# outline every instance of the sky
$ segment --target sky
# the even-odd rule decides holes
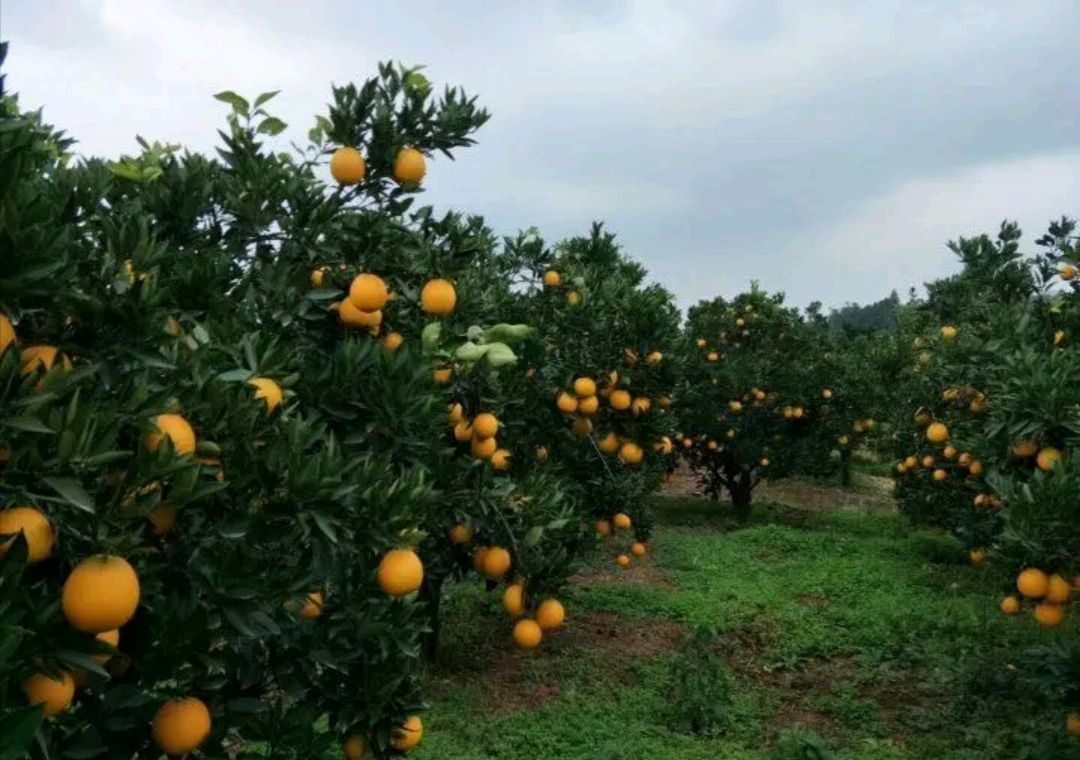
[[[734,0],[670,2],[603,0],[409,2],[214,0],[2,0],[0,38],[9,41],[8,84],[26,107],[44,106],[46,119],[78,138],[80,153],[110,156],[136,152],[135,134],[209,152],[227,109],[210,96],[226,88],[248,95],[281,88],[271,110],[290,124],[286,136],[300,141],[330,98],[330,86],[373,76],[379,60],[423,65],[434,85],[461,85],[493,114],[474,147],[430,161],[424,202],[481,215],[501,235],[536,225],[549,241],[586,232],[592,220],[602,220],[684,307],[716,295],[732,296],[756,281],[797,305],[869,302],[958,270],[947,240],[996,230],[1005,217],[1021,222],[1029,248],[1051,219],[1080,213],[1080,3],[1075,0],[874,0]]]

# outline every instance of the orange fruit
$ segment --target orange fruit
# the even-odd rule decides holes
[[[943,443],[949,438],[949,431],[947,426],[940,422],[934,422],[927,427],[926,434],[926,438],[933,443]]]
[[[167,534],[172,531],[176,521],[177,515],[176,509],[171,505],[166,503],[162,503],[155,506],[148,517],[152,525],[151,530],[152,535],[159,537]]]
[[[38,673],[31,675],[23,681],[22,686],[24,692],[30,705],[42,705],[44,716],[49,717],[57,715],[69,707],[74,697],[75,685],[72,674],[66,671],[61,671],[55,676]]]
[[[619,438],[614,432],[610,432],[598,441],[598,447],[604,454],[613,454],[619,449]]]
[[[34,507],[24,506],[0,510],[0,535],[11,535],[12,537],[0,542],[0,556],[4,555],[15,539],[14,534],[22,533],[27,543],[28,551],[28,564],[34,564],[47,558],[51,555],[55,539],[53,527],[44,514]]]
[[[495,451],[491,456],[489,461],[493,470],[501,472],[510,469],[510,463],[511,455],[509,450],[500,448]]]
[[[1049,576],[1047,583],[1047,590],[1045,596],[1045,601],[1054,604],[1064,604],[1068,603],[1072,595],[1072,587],[1068,580],[1059,574],[1054,574]]]
[[[984,466],[982,464],[979,460],[972,460],[969,466],[969,473],[974,476],[977,476],[982,474],[984,470]]]
[[[47,372],[52,369],[59,354],[62,366],[66,369],[71,369],[71,363],[67,356],[58,353],[58,349],[54,346],[42,345],[26,347],[21,354],[22,363],[21,374],[28,376],[40,368]]]
[[[623,443],[619,450],[619,459],[626,464],[631,465],[636,465],[641,463],[643,459],[644,453],[641,447],[635,443],[627,441]]]
[[[424,568],[419,556],[413,551],[409,549],[395,549],[388,552],[380,562],[378,570],[378,581],[381,589],[390,596],[401,597],[417,591],[420,587],[424,576]]]
[[[981,548],[972,548],[969,552],[969,559],[972,566],[978,566],[982,564],[986,557],[986,551]]]
[[[398,350],[404,342],[404,336],[396,331],[392,331],[385,336],[382,341],[384,348],[392,353]]]
[[[359,183],[364,177],[366,173],[366,162],[360,151],[353,147],[340,147],[332,154],[330,162],[330,172],[336,182],[343,185],[351,185]]]
[[[609,403],[612,409],[619,411],[623,411],[630,408],[632,401],[631,394],[627,391],[622,389],[618,389],[611,392],[609,399]]]
[[[157,710],[152,723],[152,735],[155,742],[166,754],[176,756],[187,754],[200,746],[207,738],[212,730],[211,717],[207,707],[200,699],[190,697],[166,702]]]
[[[595,524],[596,533],[602,536],[607,536],[611,535],[612,529],[611,523],[606,520],[598,520]]]
[[[311,271],[309,278],[311,285],[316,288],[320,288],[323,286],[328,269],[326,266],[321,267],[317,267]],[[176,323],[176,329],[172,330],[172,323],[177,322],[174,318],[170,317],[171,322],[167,323],[169,327],[169,332],[175,336],[179,334],[179,324]]]
[[[561,283],[561,277],[558,271],[552,270],[547,270],[543,276],[543,281],[546,286],[551,287],[558,287]]]
[[[933,473],[933,479],[938,482],[941,482],[947,479],[948,475],[944,469],[936,469]]]
[[[629,529],[632,524],[631,518],[624,513],[619,512],[613,518],[613,523],[615,528],[623,530]]]
[[[464,408],[461,403],[451,403],[448,407],[448,424],[454,426],[461,422],[465,419]]]
[[[16,342],[16,333],[12,324],[5,314],[0,314],[0,356],[4,353],[8,347]]]
[[[492,438],[497,434],[499,427],[499,423],[496,417],[490,413],[481,413],[476,416],[473,421],[473,433],[474,437],[482,439]]]
[[[438,384],[446,384],[451,380],[453,373],[453,369],[448,367],[434,370],[433,377],[434,381]]]
[[[972,461],[972,455],[968,452],[964,452],[959,455],[958,463],[963,467],[969,467]]]
[[[572,430],[576,436],[583,437],[589,435],[593,428],[592,422],[586,417],[576,417],[572,424]]]
[[[61,594],[62,612],[69,623],[78,630],[89,633],[96,633],[120,628],[129,621],[137,609],[140,598],[140,587],[137,573],[126,560],[118,556],[98,555],[84,560],[73,569],[64,582]]]
[[[647,550],[645,544],[640,542],[636,542],[631,546],[631,551],[634,556],[641,557],[645,556]]]
[[[1038,468],[1046,472],[1053,471],[1055,463],[1060,462],[1063,456],[1060,450],[1053,447],[1045,447],[1038,452],[1036,460]]]
[[[1059,274],[1063,280],[1072,280],[1076,278],[1079,270],[1074,265],[1066,263],[1061,266],[1059,270]]]
[[[710,362],[716,362],[719,358],[719,354],[716,352],[709,352],[707,355],[707,360]]]
[[[574,396],[566,392],[560,392],[556,400],[556,404],[558,409],[565,414],[571,414],[576,412],[578,408],[579,402]]]
[[[567,301],[570,307],[577,307],[581,302],[582,298],[581,294],[577,291],[570,291],[567,295]]]
[[[1070,713],[1067,717],[1066,725],[1067,731],[1069,734],[1075,737],[1080,737],[1080,713]]]
[[[461,420],[454,425],[453,434],[456,441],[464,443],[473,439],[473,429],[470,423],[465,420]]]
[[[546,446],[541,445],[537,447],[536,452],[536,461],[541,464],[547,461],[549,452]]]
[[[456,305],[457,297],[455,288],[448,280],[439,278],[428,281],[424,286],[421,293],[421,307],[423,312],[429,314],[437,316],[446,316],[453,312]]]
[[[525,609],[524,600],[524,586],[520,583],[514,583],[507,586],[503,594],[502,601],[504,609],[511,618],[517,618],[524,614]]]
[[[513,639],[514,643],[519,649],[526,650],[531,650],[536,648],[540,644],[543,637],[543,632],[540,626],[535,620],[529,619],[521,619],[515,625],[513,631]]]
[[[354,734],[348,736],[343,744],[342,750],[346,760],[364,760],[367,752],[367,743],[364,737]]]
[[[616,561],[617,565],[622,568],[626,568],[630,566],[631,560],[629,556],[624,554],[617,555]]]
[[[921,463],[924,468],[932,468],[935,463],[934,457],[927,455],[929,456],[924,456]]]
[[[497,546],[491,546],[485,553],[483,560],[483,572],[485,576],[492,580],[499,580],[508,572],[512,563],[512,559],[510,553],[504,548]]]
[[[490,459],[496,452],[498,448],[497,442],[495,438],[478,438],[474,436],[471,446],[471,450],[474,457],[484,460]]]
[[[454,526],[450,529],[449,534],[451,542],[456,545],[462,545],[470,543],[474,536],[474,530],[470,525],[462,523]]]
[[[484,561],[489,550],[489,547],[478,547],[473,554],[473,565],[476,572],[483,573],[484,565]]]
[[[596,396],[588,396],[578,400],[577,405],[577,412],[584,416],[591,416],[595,414],[599,411],[599,398]]]
[[[558,630],[564,625],[565,617],[565,609],[561,602],[553,598],[548,598],[543,601],[537,606],[535,614],[535,619],[540,628],[544,632],[548,632]]]
[[[651,407],[651,399],[644,397],[633,398],[631,406],[632,413],[636,416],[640,416],[647,413]]]
[[[587,377],[578,377],[573,384],[573,389],[576,396],[580,399],[594,396],[596,393],[596,385],[594,379]]]
[[[1024,597],[1035,599],[1040,598],[1046,595],[1048,589],[1049,581],[1047,574],[1036,568],[1027,568],[1020,573],[1017,577],[1016,584],[1017,588]]]
[[[389,290],[384,280],[377,275],[369,273],[363,273],[356,276],[350,284],[349,295],[349,301],[358,309],[365,312],[373,312],[382,310],[389,298]]]
[[[272,413],[281,405],[283,398],[283,392],[280,386],[272,379],[260,377],[256,377],[248,380],[246,384],[256,389],[255,398],[264,400],[267,407],[268,413]]]
[[[164,438],[169,438],[176,452],[181,455],[191,454],[195,451],[196,439],[193,429],[183,416],[179,414],[169,413],[159,415],[154,418],[155,431],[148,434],[145,439],[145,443],[148,449],[153,452],[158,450]]]
[[[669,409],[672,405],[672,400],[670,396],[666,395],[661,395],[658,400],[658,404],[660,408],[665,410]]]
[[[1062,606],[1045,602],[1036,605],[1033,613],[1036,620],[1039,624],[1045,627],[1055,627],[1064,621],[1065,614]]]
[[[708,342],[703,338],[699,338],[694,342],[698,348],[705,348]]]
[[[1010,595],[1003,598],[1000,604],[1001,612],[1007,615],[1015,615],[1019,613],[1021,608],[1020,601],[1014,596]]]
[[[364,311],[356,307],[350,299],[346,298],[337,304],[337,311],[339,320],[343,326],[353,329],[370,328],[379,326],[383,318],[382,311]]]
[[[423,734],[423,725],[420,716],[409,716],[402,726],[394,731],[391,742],[393,748],[401,752],[406,752],[416,747],[421,741]]]
[[[947,445],[943,450],[943,454],[945,458],[950,460],[955,458],[957,455],[957,449],[951,445]]]
[[[287,611],[300,617],[308,620],[315,619],[321,616],[324,603],[324,596],[322,592],[316,591],[307,594],[302,603],[295,599],[291,599],[286,602],[285,607]]]
[[[417,185],[422,181],[426,173],[426,162],[422,153],[414,148],[402,148],[396,155],[393,167],[393,178],[401,185]]]
[[[957,335],[957,328],[953,326],[948,325],[941,327],[940,332],[943,339],[948,341],[954,339]]]

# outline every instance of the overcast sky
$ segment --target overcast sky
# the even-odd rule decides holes
[[[1029,243],[1053,216],[1080,215],[1080,1],[1068,0],[977,1],[737,0],[669,3],[608,0],[411,2],[203,0],[1,0],[0,37],[9,41],[8,86],[79,140],[82,153],[111,155],[135,151],[135,134],[209,150],[227,108],[210,97],[223,88],[249,95],[281,88],[273,108],[299,140],[329,99],[329,84],[364,80],[382,59],[425,64],[433,83],[462,85],[494,113],[475,146],[452,162],[437,157],[429,166],[426,202],[483,214],[500,234],[537,224],[549,240],[586,231],[592,219],[603,220],[684,306],[715,294],[734,295],[755,279],[799,305],[871,301],[956,270],[945,240],[996,228],[1004,216],[1020,220]]]

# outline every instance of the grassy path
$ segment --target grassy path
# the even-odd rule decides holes
[[[832,758],[1015,758],[1037,737],[1062,735],[1064,716],[1032,702],[1021,682],[1022,670],[1006,667],[1027,647],[1077,633],[1075,620],[1052,633],[1041,632],[1030,618],[1006,619],[996,609],[1007,580],[991,563],[972,569],[949,538],[911,531],[894,512],[841,509],[792,509],[775,503],[759,504],[749,525],[731,526],[716,507],[691,497],[657,497],[657,525],[648,561],[627,571],[616,571],[606,550],[580,578],[567,600],[571,624],[532,654],[515,653],[509,646],[509,626],[496,600],[477,585],[461,585],[450,599],[442,664],[430,677],[435,700],[425,718],[428,731],[417,759],[638,760],[642,758],[689,760],[820,757],[807,748],[825,749]],[[683,637],[698,625],[718,629],[716,650],[733,677],[721,729],[705,737],[677,729],[686,709],[668,693],[672,664],[683,660]],[[1072,756],[1068,747],[1047,757]]]

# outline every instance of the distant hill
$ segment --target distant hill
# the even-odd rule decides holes
[[[874,303],[864,305],[849,303],[838,309],[829,310],[828,322],[831,329],[838,332],[853,333],[862,333],[883,330],[893,330],[896,324],[897,312],[901,302],[895,289],[888,297]]]

